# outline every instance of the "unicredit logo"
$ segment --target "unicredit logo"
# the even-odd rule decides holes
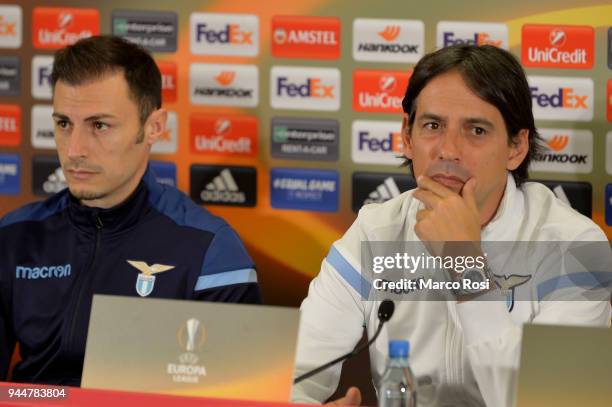
[[[533,102],[541,107],[545,107],[569,109],[588,109],[587,101],[588,95],[580,95],[575,93],[573,88],[558,88],[558,91],[552,94],[549,94],[539,91],[539,87],[533,85],[530,89]]]
[[[380,71],[355,71],[353,74],[353,107],[355,111],[400,113],[402,110],[402,102],[405,90],[411,73]]]
[[[210,25],[205,23],[200,23],[195,25],[196,35],[196,42],[203,42],[211,44],[224,44],[247,45],[253,45],[253,31],[243,30],[239,24],[226,24],[224,28],[220,30],[216,30],[210,27]]]
[[[524,25],[522,31],[522,61],[526,66],[535,67],[546,67],[587,69],[592,67],[594,58],[594,31],[592,27],[580,26]]]
[[[334,98],[334,86],[325,84],[320,78],[307,78],[305,82],[301,83],[293,83],[286,77],[282,76],[277,78],[277,96],[287,96],[293,98],[309,98],[332,99]]]
[[[57,19],[58,27],[61,29],[65,29],[73,22],[74,18],[72,13],[68,12],[63,12],[58,15],[58,21]]]
[[[33,34],[34,46],[38,48],[51,49],[60,48],[74,43],[81,39],[99,34],[99,13],[97,9],[63,8],[56,8],[36,7],[33,12]]]
[[[252,152],[252,140],[248,137],[240,137],[233,139],[228,139],[225,136],[231,133],[232,125],[230,120],[222,118],[217,120],[214,125],[215,134],[211,135],[196,135],[194,140],[196,150],[201,151],[207,151],[221,153],[247,154]]]
[[[210,151],[220,153],[232,153],[237,154],[250,153],[252,148],[250,139],[246,137],[242,137],[236,140],[227,140],[221,135],[210,136],[212,137],[202,136],[196,137],[195,142],[196,149],[200,151]]]
[[[558,49],[565,46],[567,38],[567,34],[563,29],[557,28],[552,28],[549,33],[550,47],[543,48],[535,46],[528,49],[528,58],[529,62],[536,63],[546,62],[557,63],[586,64],[587,60],[586,49],[576,49],[572,51],[565,51]]]
[[[380,82],[380,90],[383,92],[392,92],[395,88],[397,84],[397,81],[395,77],[391,75],[385,75],[381,77]]]
[[[561,29],[556,29],[556,28],[551,30],[549,36],[550,40],[550,44],[555,47],[561,47],[565,45],[566,39],[567,37],[565,31]]]
[[[192,152],[197,153],[203,153],[217,155],[231,155],[254,156],[257,152],[257,121],[255,117],[238,115],[230,117],[223,117],[219,118],[215,115],[193,114],[190,120]]]

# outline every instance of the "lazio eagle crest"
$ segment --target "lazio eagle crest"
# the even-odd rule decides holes
[[[141,272],[138,275],[136,282],[136,292],[142,297],[148,296],[153,290],[156,277],[155,274],[174,269],[176,266],[157,264],[150,266],[146,263],[141,261],[137,261],[127,260],[127,263]]]

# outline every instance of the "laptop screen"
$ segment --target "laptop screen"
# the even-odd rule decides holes
[[[90,321],[81,387],[104,389],[267,401],[289,401],[294,369],[295,352],[300,310],[291,308],[175,300],[94,295]]]

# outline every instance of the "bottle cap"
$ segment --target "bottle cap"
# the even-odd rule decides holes
[[[390,340],[389,343],[389,356],[392,358],[408,358],[410,349],[409,341],[405,340]]]

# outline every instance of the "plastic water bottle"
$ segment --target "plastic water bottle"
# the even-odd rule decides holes
[[[404,340],[394,340],[389,342],[389,358],[387,366],[378,387],[378,407],[416,407],[416,393],[414,377],[408,363],[409,349],[409,342]]]

